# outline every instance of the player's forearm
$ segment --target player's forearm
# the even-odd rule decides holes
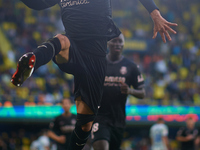
[[[128,94],[129,94],[137,98],[143,99],[145,96],[145,92],[144,88],[140,89],[135,89],[129,88],[128,90]]]
[[[158,11],[158,8],[154,2],[153,0],[140,0],[140,1],[142,4],[148,11],[150,14],[153,10],[157,9]]]
[[[59,142],[59,136],[58,136],[52,131],[48,131],[48,137],[56,141],[57,142]]]
[[[37,10],[42,10],[53,6],[58,3],[58,0],[47,0],[49,1],[43,0],[21,0],[25,5],[32,9]]]
[[[177,140],[181,142],[185,142],[189,141],[186,137],[180,136],[176,137]]]

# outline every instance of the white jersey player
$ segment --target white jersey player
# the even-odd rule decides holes
[[[150,129],[150,136],[152,144],[152,150],[168,150],[168,127],[164,124],[164,120],[161,118],[160,117],[157,121],[157,123],[153,125]]]

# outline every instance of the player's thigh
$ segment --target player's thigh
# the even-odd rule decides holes
[[[122,141],[123,137],[123,133],[124,129],[118,128],[115,128],[111,129],[111,137],[109,146],[109,150],[120,150],[120,148]]]
[[[108,126],[101,124],[100,124],[97,122],[93,124],[91,135],[92,143],[94,150],[101,150],[99,149],[98,148],[99,145],[102,149],[103,150],[108,150],[109,148],[110,134],[110,128]]]

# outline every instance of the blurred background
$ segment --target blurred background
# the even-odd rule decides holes
[[[124,140],[122,146],[124,150],[148,150],[150,146],[149,135],[149,128],[161,114],[169,127],[169,135],[171,150],[179,150],[179,144],[175,139],[176,133],[179,127],[185,125],[184,122],[188,115],[194,117],[197,122],[196,125],[199,129],[200,105],[200,24],[200,4],[199,0],[155,0],[163,17],[172,22],[178,23],[178,27],[174,28],[178,33],[177,35],[172,35],[172,42],[162,43],[160,36],[152,40],[153,30],[153,23],[148,13],[138,0],[113,0],[112,4],[113,10],[113,17],[116,24],[121,30],[125,37],[125,42],[124,55],[139,65],[145,79],[146,96],[142,101],[133,97],[129,97],[127,103],[127,128],[124,134]],[[58,33],[63,33],[64,29],[60,17],[60,10],[59,6],[55,6],[50,9],[42,11],[35,11],[30,9],[18,0],[0,0],[0,147],[11,150],[29,150],[30,144],[42,134],[45,129],[48,129],[49,123],[54,117],[62,113],[62,109],[60,105],[60,100],[64,97],[70,98],[73,102],[73,76],[60,71],[55,64],[51,62],[46,65],[39,68],[28,81],[24,83],[22,87],[16,88],[10,82],[11,76],[15,71],[18,59],[25,53],[33,50],[40,44]],[[75,113],[75,106],[70,110]]]

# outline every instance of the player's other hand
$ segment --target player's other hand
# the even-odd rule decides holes
[[[186,139],[189,141],[195,138],[194,137],[191,133],[190,135],[186,136]]]
[[[59,141],[58,139],[59,143],[64,144],[66,141],[66,137],[64,135],[60,135],[62,136],[59,136]]]
[[[160,13],[156,8],[155,10],[150,13],[152,14],[150,14],[153,20],[154,24],[154,28],[153,39],[157,38],[156,37],[158,32],[159,32],[161,36],[164,43],[166,43],[166,40],[165,35],[170,42],[172,40],[168,32],[169,31],[173,33],[174,34],[176,34],[176,31],[171,28],[171,26],[179,26],[175,23],[173,23],[169,22],[162,17]]]
[[[124,82],[120,82],[121,86],[120,85],[121,93],[124,94],[128,94],[129,90],[129,86],[125,83]]]

